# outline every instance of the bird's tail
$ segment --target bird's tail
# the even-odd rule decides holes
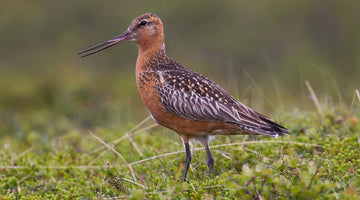
[[[260,119],[265,123],[266,123],[266,126],[260,126],[260,130],[259,133],[265,135],[272,136],[270,137],[275,137],[282,136],[286,134],[292,134],[288,129],[272,121],[266,117],[264,116],[259,116]]]

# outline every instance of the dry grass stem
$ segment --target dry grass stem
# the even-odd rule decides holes
[[[321,107],[318,99],[315,92],[314,91],[309,81],[307,80],[305,80],[305,83],[308,90],[315,105],[318,111],[318,112],[322,119],[323,119],[324,113],[323,115],[323,111]]]
[[[183,151],[179,151],[167,153],[151,157],[141,160],[128,164],[131,166],[144,162],[155,159],[162,157],[164,157],[172,155],[182,153],[186,151],[182,150]]]
[[[314,144],[304,143],[299,142],[283,141],[249,141],[247,142],[241,142],[235,143],[225,144],[210,146],[208,147],[212,148],[216,148],[228,146],[233,146],[251,144],[259,144],[263,143],[266,144],[271,143],[290,144],[298,145],[303,146],[310,146],[323,148],[322,146]],[[186,152],[183,150],[181,151],[171,152],[155,156],[151,157],[141,160],[131,163],[128,164],[131,166],[141,163],[151,160],[159,158]],[[205,149],[202,147],[198,148],[195,148],[191,150],[193,151],[199,151]]]
[[[133,170],[131,166],[151,160],[155,159],[185,152],[184,150],[180,151],[172,152],[167,153],[151,157],[131,163],[127,163],[123,156],[99,138],[90,132],[91,135],[97,139],[104,145],[108,148],[115,152],[118,156],[122,158],[127,166],[129,167],[130,171]],[[210,146],[210,148],[216,148],[228,146],[233,146],[249,144],[272,143],[276,143],[291,144],[303,146],[311,146],[323,148],[321,146],[314,144],[296,142],[286,141],[249,141],[247,142],[241,142],[235,143],[225,144]],[[101,169],[104,167],[102,166],[96,166],[89,165],[85,166],[38,166],[39,168],[46,169],[68,169],[70,168],[82,170],[95,169]],[[0,166],[0,169],[23,169],[31,167],[32,166]],[[203,147],[199,147],[201,148],[195,148],[191,150],[193,151],[198,151],[203,150]],[[257,152],[248,148],[243,149],[251,152],[257,154]],[[224,155],[221,151],[214,151],[221,153],[221,155],[229,159],[228,156]],[[22,153],[28,152],[32,149],[31,148]]]
[[[18,155],[13,158],[13,159],[17,159],[23,156],[29,152],[33,150],[33,147],[32,147],[28,149]]]
[[[150,125],[144,128],[137,131],[134,131],[137,129],[142,125],[148,121],[150,118],[151,120],[151,116],[149,116],[147,117],[136,125],[129,131],[124,135],[120,138],[114,141],[113,144],[116,144],[120,142],[129,136],[130,133],[134,133],[133,134],[144,131],[151,128],[155,127],[153,123],[153,125]],[[91,153],[95,153],[104,149],[106,148],[103,146],[101,146],[99,147],[91,152]]]
[[[190,183],[192,186],[194,190],[195,191],[201,189],[207,189],[214,188],[225,187],[225,185],[214,185],[199,187],[195,188],[192,183]],[[152,192],[147,192],[144,194],[148,195],[153,194],[158,194],[162,193],[164,194],[168,192],[166,191],[156,191]],[[112,199],[118,199],[122,198],[120,199],[126,198],[127,200],[130,196],[131,198],[131,195],[122,195],[124,196],[120,196],[109,198]]]
[[[141,187],[145,189],[148,189],[148,187],[136,182],[126,178],[121,178],[121,179],[129,182],[136,185]]]
[[[221,187],[225,187],[225,185],[213,185],[211,186],[206,186],[196,188],[198,189],[205,189],[214,188]]]
[[[123,140],[128,137],[129,139],[130,134],[135,135],[135,134],[143,132],[150,129],[158,126],[158,125],[154,123],[150,125],[138,130],[134,131],[134,128],[125,134],[125,135],[118,139],[113,142],[114,146],[115,145],[119,143]]]
[[[198,193],[196,189],[193,184],[193,183],[190,182],[190,186],[191,185],[193,189],[196,194]]]
[[[259,154],[257,151],[247,148],[244,147],[243,150],[248,151],[257,155]]]
[[[261,95],[272,108],[275,109],[275,107],[273,103],[269,100],[270,99],[266,97],[261,89],[256,82],[244,68],[240,65],[239,66],[245,74],[253,84],[258,91],[259,91]]]
[[[358,99],[360,103],[360,96],[359,91],[357,88],[354,93],[350,107],[350,113],[348,114],[351,114],[352,110],[356,100],[356,96]]]
[[[69,168],[82,170],[97,169],[101,169],[104,167],[102,166],[37,166],[38,168],[43,169],[69,169]],[[0,166],[0,169],[22,169],[31,168],[31,166]]]
[[[139,148],[134,141],[132,136],[130,135],[128,135],[128,137],[131,143],[135,148],[137,152],[138,152],[140,156],[143,156],[143,154]]]
[[[232,160],[232,158],[227,155],[226,154],[225,152],[217,150],[212,151],[215,152],[221,155],[227,159],[230,160]],[[232,154],[228,153],[226,153],[230,155]]]
[[[130,166],[126,160],[119,152],[114,149],[109,145],[102,140],[102,139],[95,135],[91,132],[88,132],[101,143],[107,148],[114,152],[114,153],[120,157],[127,166],[129,169],[132,175],[134,180],[136,180],[135,172],[134,171],[131,166]]]
[[[93,165],[96,161],[106,153],[106,151],[102,151],[102,152],[88,163],[89,166]]]

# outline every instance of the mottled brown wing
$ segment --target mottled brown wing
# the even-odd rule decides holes
[[[254,133],[272,136],[276,137],[285,133],[289,133],[285,128],[273,122],[268,118],[258,113],[234,99],[234,98],[218,85],[205,77],[192,71],[184,71],[173,70],[169,71],[164,71],[159,74],[162,80],[162,84],[157,87],[163,107],[168,111],[180,117],[193,120],[206,121],[222,122],[234,124],[240,128]]]

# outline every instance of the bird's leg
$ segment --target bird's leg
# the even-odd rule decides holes
[[[209,168],[210,173],[212,176],[213,178],[214,176],[214,160],[211,154],[208,144],[207,145],[206,143],[205,148],[207,155],[208,159],[207,163]]]
[[[187,174],[191,161],[192,157],[191,159],[191,154],[189,144],[188,142],[184,142],[186,155],[185,160],[185,167],[183,171],[183,181],[186,181]]]

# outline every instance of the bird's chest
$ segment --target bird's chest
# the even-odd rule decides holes
[[[136,79],[138,89],[142,98],[150,98],[156,91],[156,87],[158,84],[158,79],[155,72],[142,72],[137,74]]]
[[[161,84],[161,77],[154,71],[145,71],[147,72],[143,72],[137,73],[136,78],[138,90],[140,94],[142,100],[145,105],[152,114],[153,114],[162,107],[161,104],[157,89],[157,85]]]

